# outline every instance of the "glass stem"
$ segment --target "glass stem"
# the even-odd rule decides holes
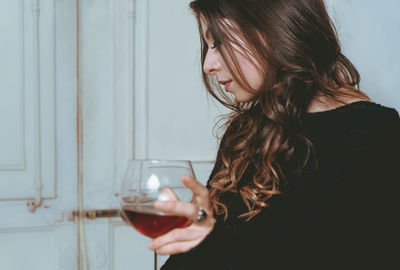
[[[154,250],[154,270],[158,270],[157,265],[157,254]]]

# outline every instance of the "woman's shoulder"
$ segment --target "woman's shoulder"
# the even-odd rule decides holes
[[[396,140],[400,137],[400,118],[396,109],[379,104],[371,101],[359,100],[333,109],[320,112],[308,113],[305,120],[305,128],[311,139],[336,148],[341,149],[346,148],[349,152],[353,149],[362,149],[369,148],[385,144],[396,144]]]
[[[372,101],[362,100],[359,100],[328,110],[316,112],[310,112],[305,116],[312,118],[316,120],[326,121],[327,120],[334,121],[335,119],[343,121],[350,121],[354,124],[366,122],[370,125],[375,124],[379,125],[387,122],[390,123],[395,123],[400,121],[399,114],[395,108],[385,106],[381,104]]]

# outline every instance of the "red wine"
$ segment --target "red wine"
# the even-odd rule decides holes
[[[146,213],[139,212],[134,209],[124,207],[123,209],[125,216],[128,220],[131,225],[138,231],[148,237],[155,238],[164,234],[170,231],[175,228],[181,228],[186,227],[190,223],[188,219],[184,217],[179,216],[163,215],[158,214]]]

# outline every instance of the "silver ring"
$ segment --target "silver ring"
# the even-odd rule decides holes
[[[197,217],[195,221],[196,222],[198,223],[199,222],[203,221],[205,218],[206,220],[207,214],[203,209],[203,208],[200,207],[198,213]]]

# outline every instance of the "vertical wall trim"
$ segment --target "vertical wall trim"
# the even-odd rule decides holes
[[[24,48],[25,42],[25,38],[24,15],[24,4],[23,0],[19,0],[20,14],[20,41],[19,45],[21,54],[20,55],[20,60],[19,62],[20,66],[19,68],[21,76],[20,85],[19,89],[21,101],[20,108],[20,127],[23,135],[21,143],[22,151],[20,151],[21,163],[17,165],[17,168],[21,170],[26,170],[26,144],[25,125],[26,121],[25,112],[25,58],[25,52]]]
[[[135,8],[136,0],[128,0],[128,81],[127,101],[126,105],[128,115],[127,116],[127,129],[129,141],[127,145],[128,149],[127,154],[130,159],[135,157],[134,150],[135,144],[135,115],[134,92],[136,88],[134,84],[136,80],[136,74],[134,74],[135,68],[135,38],[136,12]]]
[[[56,57],[57,59],[56,52],[56,0],[52,0],[53,8],[53,36],[52,42],[53,50],[53,54],[52,63],[53,67],[52,72],[52,76],[54,79],[52,82],[52,88],[54,92],[52,110],[54,113],[54,117],[52,118],[53,122],[54,146],[54,153],[53,168],[54,168],[52,176],[54,181],[53,191],[53,199],[56,199],[58,196],[57,188],[58,184],[58,180],[57,173],[58,169],[57,162],[58,157],[57,154],[57,119],[56,121],[57,113],[57,103],[56,99],[57,93],[56,87],[57,89],[56,62]]]
[[[80,87],[80,20],[80,0],[75,0],[76,10],[76,76],[76,100],[77,108],[76,113],[77,147],[77,206],[78,212],[77,221],[78,225],[77,242],[77,262],[78,270],[84,269],[83,262],[85,259],[84,253],[85,249],[84,243],[83,224],[83,216],[82,212],[83,198],[83,168],[82,164],[83,152],[83,130],[82,107],[82,95]]]
[[[33,213],[42,203],[42,187],[41,154],[41,149],[40,106],[40,78],[39,37],[39,4],[38,0],[32,0],[32,13],[33,40],[32,44],[33,66],[33,81],[32,86],[34,94],[33,96],[34,110],[34,123],[35,133],[34,144],[35,149],[34,184],[35,196],[34,200],[28,202],[29,210]]]
[[[115,150],[112,152],[113,156],[112,159],[113,161],[112,176],[114,183],[117,176],[118,160],[117,155],[118,157],[117,149],[119,136],[118,127],[118,119],[119,115],[117,110],[118,106],[118,93],[122,89],[118,89],[116,80],[117,64],[116,48],[117,48],[116,41],[117,43],[116,36],[116,9],[117,9],[116,5],[115,0],[112,0],[110,4],[112,9],[111,16],[112,16],[111,20],[112,20],[111,26],[112,36],[112,54],[111,52],[113,65],[112,72],[112,78],[113,106],[112,110],[113,114],[113,130],[112,128],[113,136],[112,134],[113,142],[112,140],[113,145],[112,149]]]
[[[148,128],[149,119],[148,100],[149,102],[148,94],[149,90],[148,83],[148,65],[149,57],[148,53],[149,37],[148,33],[149,21],[149,0],[136,0],[136,6],[135,49],[134,90],[134,158],[148,158],[148,144],[149,126]]]

